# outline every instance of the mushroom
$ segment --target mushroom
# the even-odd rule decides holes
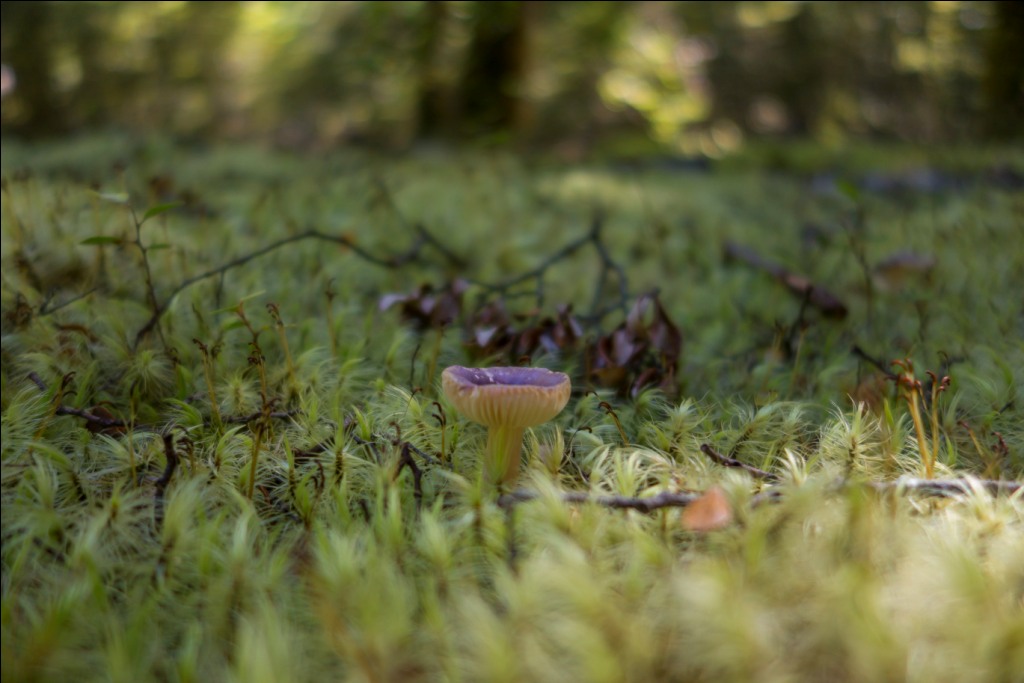
[[[488,427],[488,439],[484,463],[484,475],[487,480],[500,485],[513,483],[518,475],[523,434],[526,428],[541,424],[555,417],[565,406],[570,396],[571,382],[566,374],[541,368],[517,367],[470,368],[451,365],[442,373],[442,384],[445,395],[455,408],[467,418]]]

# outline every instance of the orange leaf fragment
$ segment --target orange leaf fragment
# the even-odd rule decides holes
[[[684,509],[682,513],[682,524],[685,529],[697,532],[705,532],[717,530],[727,526],[733,521],[733,513],[728,498],[720,487],[715,486],[709,489],[699,498]]]

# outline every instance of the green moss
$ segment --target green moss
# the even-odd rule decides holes
[[[387,159],[341,150],[314,160],[253,149],[182,150],[169,143],[97,139],[44,148],[4,144],[2,234],[3,680],[727,681],[842,680],[1012,681],[1024,667],[1023,494],[992,496],[981,487],[944,498],[859,485],[924,474],[915,427],[893,384],[850,350],[856,344],[883,361],[910,357],[922,381],[928,369],[952,376],[950,388],[922,412],[929,444],[937,433],[937,477],[1024,477],[1024,351],[1019,294],[1024,288],[1021,192],[990,181],[989,168],[1018,162],[1021,153],[940,151],[930,163],[972,179],[940,192],[872,190],[811,182],[804,174],[832,164],[831,152],[805,148],[784,151],[799,157],[768,172],[758,150],[706,173],[596,166],[567,168],[492,153]],[[653,288],[685,338],[674,396],[651,390],[626,398],[604,389],[588,394],[580,352],[538,352],[533,362],[570,371],[579,390],[559,419],[526,434],[522,486],[537,495],[507,511],[479,481],[485,430],[460,418],[436,389],[441,367],[470,363],[463,321],[421,334],[378,305],[381,295],[466,278],[465,316],[492,283],[526,272],[589,229],[595,207],[606,212],[602,241],[636,296]],[[665,491],[700,491],[720,485],[733,503],[734,524],[706,535],[686,531],[676,507],[645,513],[564,501],[564,492],[646,497]],[[614,285],[595,293],[599,256],[588,246],[546,269],[541,315],[570,302],[579,315],[617,296]],[[416,243],[419,223],[467,264],[461,268],[429,245],[402,267],[381,267],[336,242],[297,241],[169,296],[187,279],[307,229],[342,235],[368,254],[400,254]],[[764,273],[722,259],[726,241],[744,244],[840,296],[850,311],[843,320],[825,318]],[[185,205],[149,220],[141,230],[148,257],[157,300],[168,303],[158,333],[137,336],[150,317],[142,256],[132,244],[81,245],[90,236],[133,236],[129,211],[89,192],[94,181],[102,191],[128,191],[135,211],[180,197]],[[907,165],[904,152],[875,149],[850,160],[849,177]],[[931,270],[864,271],[900,249],[934,258]],[[702,443],[778,477],[772,485],[707,459]],[[538,303],[533,281],[508,294],[505,305],[529,322]],[[177,462],[169,477],[162,433],[173,435]],[[608,333],[622,318],[613,312],[588,334]],[[248,499],[251,457],[259,441],[254,497]],[[276,303],[283,330],[264,307]]]

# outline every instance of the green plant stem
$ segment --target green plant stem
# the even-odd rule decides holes
[[[326,310],[326,319],[328,331],[330,339],[330,346],[332,357],[338,360],[338,344],[337,335],[333,313],[333,302],[334,294],[330,287],[330,282],[325,293],[327,301]]]
[[[130,467],[131,481],[133,486],[137,484],[137,471],[134,447],[134,435],[135,415],[134,402],[131,408],[131,415],[129,427],[126,433]]]
[[[134,243],[141,255],[142,259],[144,276],[146,288],[146,295],[154,315],[162,310],[156,295],[151,268],[148,256],[148,249],[143,243],[141,236],[141,230],[143,222],[139,220],[133,208],[129,206],[130,216],[134,226],[135,236]],[[156,331],[162,343],[166,346],[166,342],[163,337],[163,333],[158,321],[155,327]],[[136,346],[138,346],[139,339],[137,337],[136,342]]]
[[[251,463],[250,478],[248,490],[248,496],[251,501],[254,497],[255,485],[258,459],[261,446],[263,430],[262,422],[257,425],[255,436],[253,443],[253,449],[251,459]]]
[[[290,382],[293,387],[297,387],[298,385],[295,373],[294,363],[290,351],[283,323],[278,323],[277,328],[281,345],[285,356],[286,366],[288,377]]]
[[[428,367],[427,375],[424,382],[429,386],[433,386],[437,363],[441,348],[442,341],[444,336],[445,328],[442,326],[436,330],[435,338]]]
[[[925,466],[926,478],[932,479],[934,472],[934,463],[932,459],[931,449],[929,447],[923,423],[921,416],[917,389],[910,389],[911,415],[914,423],[916,435],[918,440],[918,446],[922,461]]]
[[[933,465],[938,459],[940,443],[939,434],[938,397],[940,392],[938,381],[933,381],[932,385],[931,418],[932,433],[931,452],[931,461]]]
[[[624,446],[629,447],[630,443],[620,421],[611,405],[606,402],[602,402],[598,405],[603,408],[611,418],[616,426],[617,429]]]
[[[211,410],[214,426],[218,435],[222,432],[222,420],[217,401],[213,374],[212,359],[204,352],[203,357],[204,374],[211,406]]]

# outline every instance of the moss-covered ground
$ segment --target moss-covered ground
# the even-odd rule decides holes
[[[572,166],[487,151],[457,153],[426,149],[398,157],[339,149],[300,156],[246,147],[202,147],[105,135],[47,146],[4,141],[2,232],[2,676],[4,681],[822,681],[1021,682],[1024,678],[1024,494],[1016,483],[1024,477],[1024,154],[1019,150],[761,148],[708,166],[677,159],[612,160]],[[458,415],[438,389],[444,366],[519,363],[554,368],[573,377],[574,395],[559,418],[527,432],[519,481],[500,492],[480,479],[485,430]]]

